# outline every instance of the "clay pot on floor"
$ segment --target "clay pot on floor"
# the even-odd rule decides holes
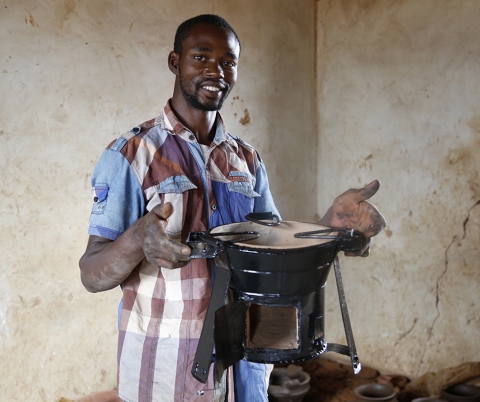
[[[368,383],[355,388],[354,392],[357,397],[359,401],[366,402],[387,402],[391,401],[395,398],[396,394],[394,387],[388,384],[374,383]]]
[[[301,402],[309,390],[310,388],[310,375],[304,371],[301,367],[294,365],[290,365],[287,367],[274,368],[271,374],[268,390],[269,400],[272,402]]]
[[[472,385],[464,384],[456,384],[442,391],[440,397],[446,401],[455,402],[476,402],[480,401],[480,387]]]

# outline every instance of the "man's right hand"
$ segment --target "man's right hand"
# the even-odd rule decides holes
[[[151,263],[158,267],[171,268],[179,268],[188,264],[191,251],[189,247],[173,240],[167,235],[164,229],[169,218],[173,212],[173,206],[169,203],[156,205],[143,219],[142,225],[138,230],[138,234],[146,259]]]
[[[164,226],[173,212],[172,204],[168,203],[156,206],[152,210],[129,227],[116,241],[90,234],[86,250],[79,262],[82,282],[87,290],[91,292],[97,292],[112,289],[121,284],[141,262],[145,258],[157,267],[174,268],[179,268],[186,265],[191,251],[189,247],[180,243],[176,242],[169,238],[165,231]]]

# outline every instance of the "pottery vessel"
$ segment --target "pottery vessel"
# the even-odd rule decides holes
[[[294,365],[290,365],[287,367],[274,368],[270,377],[270,381],[268,389],[269,401],[274,402],[301,402],[309,390],[310,388],[310,375],[304,371],[301,367]]]
[[[394,400],[396,392],[392,385],[375,383],[371,383],[369,384],[365,384],[355,388],[354,392],[357,397],[359,401],[368,402],[376,402],[374,401],[382,402],[386,402]]]
[[[414,402],[449,402],[443,399],[436,398],[424,397],[420,397],[415,399],[411,401]]]
[[[472,385],[464,384],[456,384],[442,391],[440,396],[441,398],[450,402],[480,402],[480,387]]]

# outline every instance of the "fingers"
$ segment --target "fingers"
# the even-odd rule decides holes
[[[334,218],[344,224],[343,226],[352,228],[361,233],[366,237],[370,238],[376,235],[385,228],[386,222],[384,218],[377,208],[367,200],[373,196],[378,191],[380,184],[379,180],[375,180],[361,189],[349,189],[335,200],[334,205],[335,213],[331,221],[336,224],[341,223],[333,220]]]
[[[386,221],[382,218],[384,217],[380,215],[381,219],[380,218],[376,221],[367,229],[363,231],[362,230],[362,234],[366,237],[369,238],[373,237],[377,235],[384,229],[386,225]]]
[[[172,215],[173,211],[173,207],[171,203],[168,202],[164,204],[160,204],[154,207],[151,211],[153,213],[159,218],[162,220],[166,220]]]
[[[376,193],[380,187],[380,183],[378,180],[374,180],[363,188],[362,189],[354,190],[353,196],[352,199],[358,203],[367,200],[376,194]]]
[[[158,267],[171,268],[179,268],[188,264],[191,250],[188,246],[170,239],[166,234],[160,236],[156,236],[155,241],[146,241],[144,244],[144,253],[147,260]]]
[[[161,241],[165,243],[161,245],[172,254],[172,259],[179,260],[184,260],[189,256],[191,251],[189,247],[180,243],[171,240],[165,232],[164,233],[163,224],[162,227],[157,229],[160,233]],[[169,217],[173,214],[174,209],[171,203],[167,202],[168,203],[157,205],[150,211],[158,217],[160,221],[167,221]]]
[[[169,203],[156,205],[146,217],[142,237],[142,246],[146,259],[153,264],[159,267],[172,268],[177,268],[182,267],[188,264],[191,249],[186,245],[171,239],[165,231],[164,225],[173,212],[173,206]]]
[[[185,266],[189,263],[189,260],[183,261],[170,261],[166,259],[156,258],[158,259],[152,259],[150,262],[160,268],[174,269],[181,268]]]
[[[370,245],[361,255],[361,257],[368,257],[370,253]]]
[[[351,251],[345,252],[344,255],[348,257],[356,257],[360,256],[361,257],[365,257],[369,256],[370,252],[370,248],[368,247],[363,253],[359,252],[355,252]]]
[[[351,188],[347,190],[343,193],[338,196],[334,201],[333,206],[337,212],[343,213],[345,209],[351,209],[372,197],[377,192],[380,187],[380,183],[377,179],[362,188],[358,189]]]
[[[352,252],[354,251],[345,252],[344,255],[348,257],[356,257],[360,256],[361,257],[365,257],[369,256],[370,251],[369,247],[368,249],[363,252],[364,253],[358,252]]]
[[[155,258],[166,259],[174,263],[182,261],[188,261],[189,256],[192,250],[187,246],[170,238],[167,234],[163,234],[157,238],[153,250],[155,254]]]
[[[365,201],[372,197],[377,192],[380,187],[380,182],[377,180],[375,180],[370,183],[364,187],[360,189],[355,189],[351,188],[340,195],[337,199],[342,199],[343,203],[347,198],[351,202],[357,204],[363,201]]]
[[[386,220],[377,208],[372,204],[366,202],[367,209],[366,213],[368,214],[368,220],[366,221],[369,226],[358,229],[365,237],[370,238],[377,235],[379,233],[385,228],[386,224]]]
[[[368,241],[368,243],[364,250],[354,251],[345,251],[344,254],[345,256],[350,257],[359,257],[357,256],[365,257],[369,256],[370,252],[371,245],[372,243],[370,238]]]

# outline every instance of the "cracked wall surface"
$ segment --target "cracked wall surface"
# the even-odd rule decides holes
[[[479,361],[478,334],[480,330],[480,257],[479,253],[480,173],[480,47],[479,3],[474,1],[372,1],[342,2],[323,0],[317,2],[317,59],[319,186],[319,211],[325,210],[331,201],[329,194],[337,194],[349,187],[360,187],[377,178],[383,184],[372,200],[386,216],[387,229],[375,239],[370,257],[363,260],[342,258],[345,289],[359,356],[364,361],[384,370],[415,376],[442,368],[452,367],[467,361]],[[328,338],[342,339],[343,332],[332,284],[327,293],[330,314],[326,317]]]

